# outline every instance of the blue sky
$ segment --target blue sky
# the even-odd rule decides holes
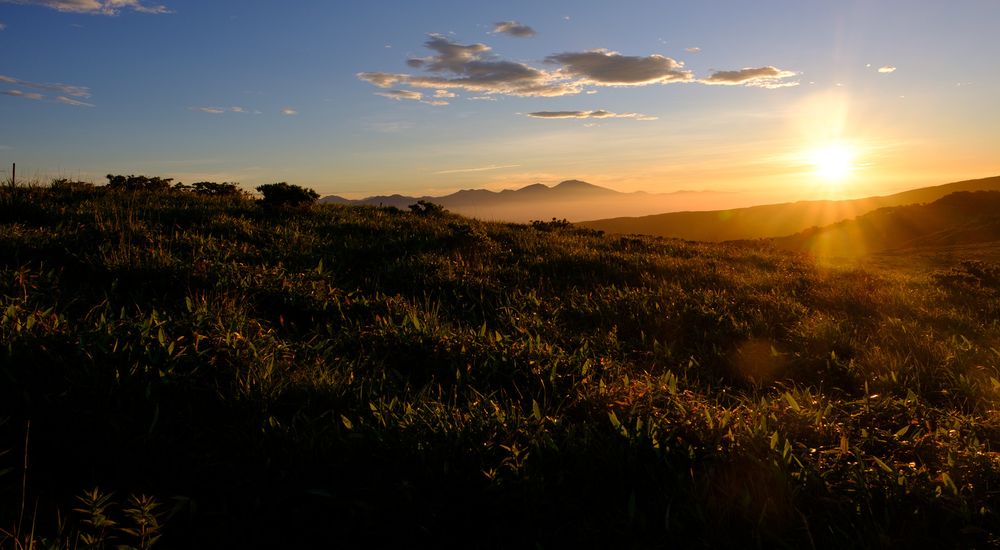
[[[247,187],[282,180],[352,197],[383,193],[440,194],[463,188],[510,188],[575,178],[622,190],[714,189],[742,193],[752,202],[831,196],[859,196],[1000,173],[1000,106],[1000,42],[993,37],[1000,12],[997,1],[777,2],[426,2],[106,0],[0,0],[0,165],[5,172],[14,161],[22,175],[100,180],[106,172],[162,175],[185,181],[239,181]],[[843,151],[846,172],[833,180],[816,172],[830,151]]]

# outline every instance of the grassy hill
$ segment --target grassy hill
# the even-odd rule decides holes
[[[0,546],[88,547],[91,542],[128,545],[189,548],[386,546],[487,547],[873,547],[981,547],[997,543],[1000,532],[1000,462],[995,446],[1000,436],[1000,268],[970,261],[931,273],[825,269],[800,256],[759,244],[697,244],[673,240],[613,237],[558,224],[490,224],[446,214],[366,207],[268,209],[238,198],[203,198],[180,192],[155,193],[63,188],[0,191]]]
[[[814,227],[821,227],[856,217],[880,208],[931,202],[954,192],[967,191],[1000,191],[1000,176],[965,181],[907,191],[891,195],[843,201],[807,201],[715,211],[675,212],[638,217],[625,217],[579,222],[578,226],[621,234],[642,234],[705,241],[719,241],[787,236]]]
[[[855,257],[888,250],[961,245],[1000,241],[1000,191],[956,192],[931,203],[880,209],[858,217],[825,227],[808,230],[798,234],[772,240],[777,247],[827,256]]]

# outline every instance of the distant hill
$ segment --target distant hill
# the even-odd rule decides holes
[[[840,201],[806,201],[723,210],[674,212],[638,217],[625,217],[579,222],[579,226],[615,233],[635,233],[707,241],[719,241],[787,236],[814,227],[820,227],[856,217],[881,208],[931,202],[955,192],[964,191],[1000,191],[1000,176],[971,180],[911,190],[891,195]]]
[[[883,208],[858,217],[821,228],[813,228],[791,236],[773,239],[774,244],[781,248],[827,256],[854,257],[887,250],[960,245],[1000,241],[1000,192],[994,191],[955,192],[928,204]]]
[[[551,187],[538,183],[514,190],[493,191],[481,189],[463,190],[444,196],[424,196],[416,197],[400,195],[376,196],[353,200],[333,195],[322,198],[319,202],[349,205],[384,205],[404,209],[420,200],[434,202],[453,212],[480,219],[519,222],[557,218],[573,221],[593,218],[613,212],[625,215],[641,215],[684,209],[701,209],[728,199],[737,200],[737,194],[711,191],[681,191],[659,194],[640,192],[625,193],[577,180],[568,180]]]

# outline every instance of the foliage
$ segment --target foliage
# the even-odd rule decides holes
[[[591,547],[986,547],[998,541],[1000,403],[1000,301],[993,263],[955,264],[957,277],[936,277],[931,271],[818,267],[810,259],[756,243],[715,245],[641,237],[603,236],[569,227],[552,230],[371,207],[322,206],[279,217],[247,200],[182,193],[72,193],[22,188],[18,200],[40,212],[34,223],[0,217],[0,420],[0,515],[0,527],[10,532],[23,508],[35,522],[36,540],[74,531],[114,545],[158,541],[165,547],[328,547],[332,546]],[[189,503],[164,525],[166,506],[100,500],[111,493],[157,495],[156,503]],[[74,510],[93,521],[68,529],[58,510]],[[31,453],[24,448],[24,425],[31,421]]]
[[[109,190],[130,192],[141,191],[165,191],[170,190],[172,178],[166,178],[128,175],[130,176],[116,175],[109,174],[105,177],[109,180],[107,186]]]
[[[208,182],[194,182],[190,187],[193,193],[205,196],[237,196],[243,193],[236,183],[222,182],[224,183]]]
[[[319,194],[313,190],[296,185],[289,184],[285,182],[273,183],[259,186],[255,189],[263,195],[262,204],[269,206],[298,206],[315,202],[319,198]]]
[[[418,200],[416,204],[409,205],[409,209],[415,214],[423,216],[440,216],[448,212],[442,205],[424,200]]]
[[[532,220],[531,225],[534,229],[542,231],[548,231],[565,229],[573,225],[565,218],[560,220],[554,217],[549,221],[547,222],[539,220]]]

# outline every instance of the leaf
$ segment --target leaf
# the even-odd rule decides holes
[[[532,400],[532,414],[534,418],[538,421],[542,421],[542,415],[539,403],[535,400]]]
[[[890,474],[897,473],[891,468],[884,462],[877,457],[873,455],[871,457],[876,464],[884,471]]]
[[[795,399],[790,392],[785,392],[784,396],[790,407],[792,409],[797,412],[801,412],[801,408]]]
[[[347,430],[352,430],[353,428],[353,424],[350,419],[343,415],[341,415],[340,418],[343,425]]]

